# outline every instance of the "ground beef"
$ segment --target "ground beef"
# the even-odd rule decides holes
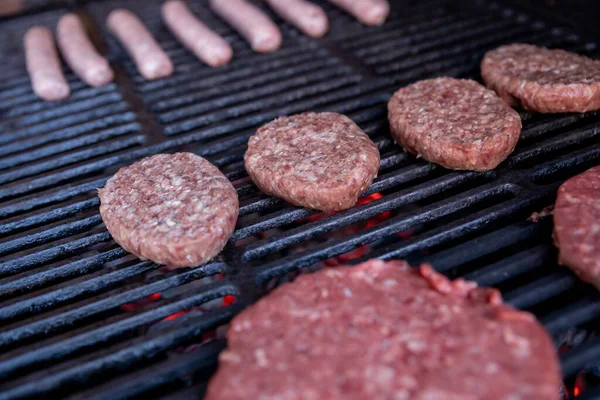
[[[559,262],[570,267],[586,281],[592,283],[600,289],[600,166],[591,169],[568,180],[560,186],[554,209],[554,239],[559,251]]]
[[[404,262],[371,260],[355,267],[337,267],[302,276],[278,289],[233,319],[228,332],[228,349],[221,354],[219,368],[209,385],[206,400],[268,399],[289,400],[360,400],[383,399],[406,400],[539,400],[558,400],[561,382],[558,363],[551,339],[532,315],[504,305],[498,290],[477,288],[475,283],[462,280],[450,281],[427,265],[413,269]]]
[[[355,204],[358,198],[370,185],[378,172],[380,161],[380,155],[376,146],[362,130],[348,117],[332,112],[318,113],[310,112],[291,116],[279,118],[263,126],[250,138],[247,151],[244,158],[247,172],[256,185],[267,194],[282,198],[293,204],[323,211],[335,211],[350,208]]]
[[[401,89],[394,94],[388,104],[390,126],[392,137],[408,151],[431,162],[439,164],[449,169],[483,171],[493,169],[513,151],[520,135],[521,123],[519,115],[509,107],[493,92],[474,81],[449,78],[437,78],[418,82]]]
[[[120,169],[99,192],[101,201],[100,212],[104,222],[113,239],[125,249],[143,259],[148,259],[158,263],[177,267],[202,265],[221,251],[235,228],[239,209],[237,193],[230,181],[214,166],[203,158],[189,153],[155,155]]]
[[[582,112],[600,109],[600,61],[592,59],[562,50],[553,50],[526,44],[514,44],[500,47],[487,53],[483,59],[481,66],[481,73],[486,85],[493,89],[506,101],[511,105],[518,105],[528,110],[546,113],[573,112]]]

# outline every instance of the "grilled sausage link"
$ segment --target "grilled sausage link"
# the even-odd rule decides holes
[[[388,16],[390,11],[390,6],[388,0],[328,0],[332,3],[341,8],[358,19],[362,23],[368,25],[380,25],[384,23]]]
[[[51,33],[47,28],[41,27],[31,27],[25,35],[24,41],[27,69],[32,82],[33,91],[41,98],[48,101],[62,100],[66,98],[70,95],[70,88],[64,76],[53,38]]]
[[[282,36],[277,26],[263,12],[253,5],[244,0],[209,0],[210,7],[217,15],[227,22],[243,36],[250,45],[254,51],[264,53],[276,51],[282,45]]]
[[[215,67],[226,63],[231,60],[233,53],[232,49],[228,42],[204,24],[192,13],[184,2],[180,0],[169,0],[162,6],[162,13],[163,19],[170,30],[184,46],[194,53],[200,60],[211,66]]]
[[[137,16],[128,10],[122,9],[118,9],[111,12],[107,19],[107,23],[110,30],[120,41],[133,59],[138,69],[144,78],[151,80],[159,79],[171,75],[174,69],[172,62]]]
[[[92,43],[86,34],[84,26],[78,17],[74,14],[67,14],[60,19],[57,26],[57,41],[63,57],[74,73],[91,86],[96,87],[105,85],[111,82],[114,78],[113,72],[108,62],[97,52]]]
[[[266,0],[270,7],[285,20],[299,29],[307,35],[316,38],[321,37],[327,33],[329,26],[327,16],[321,7],[304,0]]]

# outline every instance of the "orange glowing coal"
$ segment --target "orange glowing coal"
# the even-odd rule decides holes
[[[162,319],[168,321],[174,320],[194,310],[195,309],[192,309],[188,310],[183,310],[170,315]],[[226,295],[223,299],[221,305],[221,307],[225,307],[235,303],[236,299],[236,297],[232,295]]]
[[[122,311],[130,312],[135,311],[142,309],[148,305],[157,301],[161,299],[161,293],[157,292],[145,298],[139,299],[133,302],[124,304],[120,307]]]

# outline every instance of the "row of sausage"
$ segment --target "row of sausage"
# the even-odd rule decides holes
[[[174,70],[173,63],[139,18],[133,12],[123,9],[116,9],[107,16],[107,27],[117,37],[134,61],[141,75],[149,81],[170,76]],[[162,7],[162,19],[175,37],[201,61],[213,67],[223,65],[232,59],[233,51],[228,42],[196,17],[182,0],[168,0]],[[114,79],[114,74],[107,60],[99,54],[90,40],[80,19],[74,14],[67,14],[61,18],[57,25],[56,34],[59,49],[71,70],[85,82],[94,87],[106,85]],[[63,73],[52,33],[47,28],[35,26],[27,32],[24,39],[27,67],[34,91],[40,98],[49,101],[63,100],[70,95],[70,89]],[[208,0],[212,11],[229,24],[245,39],[255,52],[274,52],[282,46],[282,35],[276,24],[260,9],[246,0]],[[269,6],[285,20],[311,37],[321,37],[327,33],[329,25],[325,12],[319,7],[305,0],[266,0]],[[369,25],[380,25],[385,21],[390,11],[388,0],[329,0],[363,23]]]

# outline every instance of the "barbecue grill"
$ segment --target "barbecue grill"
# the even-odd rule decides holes
[[[117,81],[104,88],[88,88],[66,69],[73,96],[61,103],[45,103],[35,98],[25,71],[21,40],[26,29],[35,23],[52,27],[68,8],[64,2],[45,4],[22,15],[0,20],[2,71],[0,98],[0,399],[67,397],[72,399],[163,398],[200,398],[225,344],[223,331],[230,318],[274,287],[302,272],[328,265],[359,262],[374,257],[427,261],[452,278],[461,276],[500,289],[509,304],[534,312],[555,339],[565,377],[564,396],[588,399],[600,397],[600,294],[557,263],[557,253],[552,244],[552,218],[527,219],[553,203],[558,186],[566,179],[600,163],[600,114],[535,115],[522,111],[523,135],[514,153],[496,170],[484,173],[449,171],[414,158],[393,144],[388,132],[386,102],[397,88],[419,79],[442,75],[479,79],[479,62],[486,51],[505,43],[526,42],[600,57],[597,34],[551,16],[538,7],[510,6],[490,1],[416,0],[394,1],[390,19],[383,27],[365,27],[326,2],[319,2],[330,18],[331,30],[326,38],[312,41],[272,14],[282,28],[285,40],[281,51],[266,55],[254,54],[242,38],[209,12],[202,1],[191,2],[192,9],[232,44],[236,56],[230,65],[215,70],[202,65],[170,35],[160,20],[160,1],[111,0],[70,2],[69,6],[86,20],[94,40],[114,65]],[[209,159],[233,181],[240,197],[240,221],[224,252],[212,263],[203,267],[170,270],[127,254],[111,240],[99,217],[96,190],[120,167],[158,152],[192,151]],[[382,152],[381,172],[359,205],[349,210],[325,216],[263,195],[249,180],[242,165],[246,142],[258,126],[278,116],[312,110],[345,112],[369,134]],[[142,17],[177,67],[171,78],[145,82],[116,40],[107,33],[104,17],[117,6],[126,6]]]

